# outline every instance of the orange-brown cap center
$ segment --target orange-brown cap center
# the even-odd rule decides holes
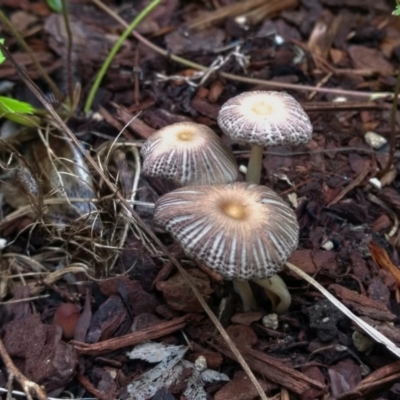
[[[221,211],[227,216],[233,219],[238,220],[245,220],[248,214],[245,204],[244,206],[241,202],[233,201],[229,201],[222,203],[220,206]]]
[[[255,103],[252,107],[253,112],[259,115],[269,115],[273,113],[273,108],[270,103],[262,101]]]
[[[177,134],[178,139],[182,141],[188,141],[192,140],[193,136],[193,133],[189,131],[182,131]]]

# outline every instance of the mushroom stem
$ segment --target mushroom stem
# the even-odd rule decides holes
[[[253,145],[251,149],[250,157],[247,170],[246,179],[247,182],[251,182],[257,184],[261,183],[260,182],[262,165],[263,153],[264,148],[257,145]]]
[[[248,282],[246,281],[233,281],[234,290],[238,293],[242,300],[244,311],[256,310],[257,308],[257,304],[250,286]]]
[[[291,297],[284,281],[277,275],[273,275],[272,277],[264,279],[253,280],[254,282],[263,287],[267,295],[270,299],[272,303],[273,309],[277,314],[283,314],[287,312],[290,306],[291,302]]]

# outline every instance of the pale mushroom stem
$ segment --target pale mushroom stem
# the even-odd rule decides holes
[[[248,282],[246,281],[233,281],[233,285],[235,290],[240,296],[242,300],[243,306],[244,311],[256,310],[257,308],[257,304],[250,286]]]
[[[250,157],[247,170],[246,177],[246,182],[251,182],[257,184],[259,184],[261,176],[261,172],[263,155],[263,147],[257,145],[253,145],[251,149]],[[234,289],[240,296],[242,300],[244,311],[257,310],[257,304],[250,286],[248,282],[244,281],[233,281]]]
[[[263,287],[267,295],[270,299],[272,303],[274,311],[278,314],[283,314],[287,312],[290,306],[291,302],[291,297],[289,293],[288,289],[284,281],[277,275],[273,275],[272,277],[264,279],[253,280],[254,282]]]
[[[256,145],[251,148],[249,163],[247,167],[246,182],[250,182],[260,184],[263,153],[264,148]],[[233,286],[237,294],[241,297],[244,311],[257,310],[257,303],[252,290],[248,282],[244,281],[233,281]]]
[[[273,275],[272,277],[253,281],[264,288],[267,295],[271,300],[274,311],[279,314],[283,314],[287,312],[291,303],[291,297],[284,281],[277,275]],[[252,146],[246,177],[246,181],[258,184],[260,183],[263,155],[263,147],[256,145]],[[250,286],[248,290],[251,290]]]
[[[246,182],[251,182],[256,184],[260,183],[262,164],[263,156],[263,152],[264,148],[261,146],[253,145],[251,149],[250,157],[247,169],[246,178]]]

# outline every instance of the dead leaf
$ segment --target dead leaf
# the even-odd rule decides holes
[[[350,358],[339,362],[333,366],[328,369],[328,374],[330,378],[332,391],[333,396],[336,397],[341,394],[354,388],[361,380],[361,374],[360,367]]]
[[[204,389],[204,382],[225,381],[230,380],[226,375],[210,369],[199,369],[192,363],[182,359],[189,347],[181,346],[167,345],[160,343],[150,342],[146,342],[136,346],[131,352],[127,353],[128,357],[132,359],[139,359],[144,360],[150,363],[158,363],[155,367],[144,373],[139,379],[134,381],[128,385],[127,390],[130,395],[130,400],[145,400],[152,397],[159,390],[166,387],[170,387],[174,382],[175,386],[182,378],[183,370],[188,368],[191,373],[186,382],[186,388],[183,394],[189,400],[207,400],[207,394]]]
[[[178,273],[166,281],[156,283],[156,288],[162,292],[170,308],[175,310],[189,312],[203,312],[203,309],[194,294],[181,274]],[[201,271],[194,269],[190,271],[190,276],[194,283],[205,299],[207,301],[213,291],[211,288],[208,277]]]
[[[234,376],[231,382],[228,383],[219,390],[216,394],[214,398],[216,400],[230,400],[234,399],[239,400],[252,400],[258,397],[258,393],[254,386],[243,371],[237,371]],[[264,390],[268,390],[270,385],[263,380],[259,380],[260,384]]]
[[[45,387],[46,391],[50,391],[58,389],[70,382],[75,373],[75,369],[78,362],[74,347],[61,340],[62,332],[60,327],[53,325],[46,325],[40,322],[40,316],[32,316],[19,320],[15,320],[7,324],[5,328],[4,344],[10,356],[19,361],[19,365],[23,373],[31,380]]]
[[[369,244],[369,249],[371,253],[371,256],[375,263],[380,267],[391,273],[395,279],[399,288],[400,288],[400,271],[391,261],[386,251],[375,243],[372,240]]]

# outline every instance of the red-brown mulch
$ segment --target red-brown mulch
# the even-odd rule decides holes
[[[235,18],[246,13],[218,17],[225,6],[247,2],[230,0],[196,1],[165,0],[139,27],[138,32],[168,52],[169,57],[158,54],[132,36],[127,40],[113,62],[97,94],[93,108],[97,115],[85,116],[81,110],[94,76],[124,27],[90,1],[74,0],[68,6],[73,36],[72,78],[82,86],[81,104],[67,123],[95,158],[107,140],[113,140],[127,123],[121,140],[143,141],[158,129],[175,122],[192,121],[205,124],[221,134],[215,119],[222,103],[245,90],[270,88],[259,81],[252,84],[231,79],[222,73],[273,82],[275,90],[286,90],[301,102],[315,127],[312,142],[299,148],[279,147],[265,151],[262,183],[271,187],[294,207],[301,227],[299,247],[290,260],[318,281],[362,319],[400,346],[400,253],[398,223],[400,208],[399,154],[396,149],[394,165],[388,173],[380,177],[388,159],[390,131],[391,99],[371,96],[378,92],[393,92],[400,58],[399,19],[391,15],[394,2],[382,0],[311,0],[270,2],[267,19],[264,2],[245,18]],[[157,364],[130,358],[126,354],[133,346],[148,340],[188,347],[184,360],[194,363],[203,355],[209,368],[228,375],[230,381],[202,382],[209,398],[250,400],[258,397],[255,390],[182,277],[159,251],[150,247],[137,228],[130,226],[121,249],[115,240],[112,251],[104,245],[114,233],[112,212],[103,214],[91,234],[100,244],[86,249],[79,238],[88,233],[81,227],[55,235],[41,225],[30,227],[35,217],[27,213],[1,225],[1,237],[7,240],[0,266],[0,337],[17,368],[30,379],[44,386],[48,394],[58,398],[65,389],[75,397],[128,398],[127,386]],[[395,399],[400,397],[400,361],[382,345],[365,340],[356,326],[320,294],[288,269],[282,273],[294,300],[288,313],[279,317],[277,329],[262,324],[262,317],[271,313],[270,301],[254,286],[260,305],[260,312],[244,313],[230,282],[225,282],[186,258],[166,234],[154,231],[181,261],[255,374],[268,396],[275,399]],[[44,1],[2,0],[2,9],[63,93],[67,93],[67,40],[62,25],[62,16],[51,12]],[[73,342],[62,338],[61,328],[51,324],[56,308],[63,302],[76,304],[81,311]],[[13,57],[40,86],[46,95],[50,94],[31,59],[3,25],[0,30]],[[134,172],[132,157],[122,151],[113,155],[115,178],[125,195],[131,190]],[[151,203],[174,187],[164,180],[140,178],[136,200]],[[0,66],[0,80],[14,84],[11,95],[39,106],[8,61]],[[196,70],[173,61],[172,54],[209,67],[220,56],[225,63],[197,88]],[[180,381],[159,390],[152,399],[182,399],[193,371],[186,364]],[[106,3],[129,23],[148,1]],[[48,282],[43,275],[63,267],[85,264],[88,269]],[[100,180],[94,183],[103,208],[113,208],[112,195]],[[223,135],[223,140],[234,149],[239,164],[247,164],[249,149],[233,144]],[[12,142],[23,154],[33,137],[22,135]],[[151,209],[137,206],[138,215],[153,229]],[[0,362],[0,388],[7,388],[9,370]],[[364,135],[369,132],[384,143],[378,150]],[[5,202],[1,218],[5,218],[15,209]],[[6,125],[2,119],[0,133],[5,136]],[[373,178],[379,178],[382,188],[376,187]],[[304,89],[305,85],[322,89],[314,91]],[[35,271],[36,278],[21,275]],[[47,271],[34,269],[45,264]],[[39,294],[45,297],[26,300]]]

